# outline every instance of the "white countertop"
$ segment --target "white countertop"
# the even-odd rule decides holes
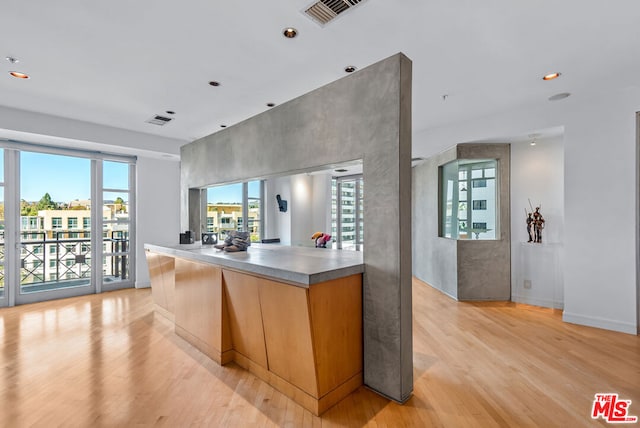
[[[303,287],[364,272],[363,256],[362,252],[303,247],[295,247],[278,244],[268,244],[252,243],[247,251],[233,253],[215,249],[214,247],[198,243],[192,244],[169,246],[162,246],[150,244],[144,244],[145,250],[157,253],[216,265],[294,283]]]

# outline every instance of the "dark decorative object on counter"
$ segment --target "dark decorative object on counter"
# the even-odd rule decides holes
[[[180,244],[193,244],[194,242],[194,236],[192,231],[185,231],[184,233],[180,233],[180,241],[179,239]]]
[[[216,233],[208,233],[208,232],[202,234],[202,244],[205,245],[212,245],[217,244],[218,240],[217,235]]]

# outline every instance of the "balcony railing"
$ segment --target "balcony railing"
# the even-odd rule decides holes
[[[44,289],[59,288],[65,283],[69,286],[83,285],[90,281],[91,273],[91,242],[90,231],[23,231],[20,235],[20,283],[23,291],[39,291]],[[105,260],[102,264],[103,279],[107,281],[120,281],[128,278],[128,257],[129,243],[128,234],[124,231],[111,231],[102,239],[106,247],[104,253]],[[5,249],[3,233],[0,232],[0,287],[4,287],[4,259]],[[58,287],[49,287],[42,284],[58,283]]]

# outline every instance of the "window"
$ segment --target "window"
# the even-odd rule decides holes
[[[103,225],[103,231],[106,240],[109,244],[103,255],[103,263],[107,268],[103,275],[104,283],[113,284],[131,280],[130,269],[132,265],[135,243],[130,240],[130,233],[133,235],[135,205],[132,200],[134,183],[131,165],[125,162],[103,161],[103,215],[106,219]]]
[[[246,182],[216,186],[207,188],[207,221],[206,228],[208,232],[220,233],[220,237],[224,236],[228,230],[249,231],[251,242],[259,242],[262,237],[262,216],[263,181],[258,180]]]
[[[473,210],[486,210],[487,208],[487,201],[485,200],[473,200]]]
[[[67,219],[67,223],[68,229],[77,229],[78,225],[78,221],[77,217],[70,217]]]
[[[91,293],[132,286],[134,278],[129,275],[129,267],[135,267],[135,192],[135,157],[63,148],[40,146],[36,144],[20,144],[2,141],[0,145],[0,301],[3,297],[5,274],[4,252],[10,254],[14,261],[6,273],[7,282],[12,287],[12,303],[20,304],[60,297],[69,294],[67,287],[86,287],[86,290],[74,290],[71,294]],[[2,246],[4,219],[4,188],[6,184],[16,218],[11,218],[11,248]],[[119,283],[92,273],[93,268],[106,255],[110,271],[117,268]],[[119,232],[118,255],[103,254],[101,249],[103,242],[112,247],[111,231]],[[72,266],[74,278],[92,278],[61,284],[48,284],[44,287],[33,286],[39,282],[61,281]],[[13,166],[4,172],[4,163]],[[108,237],[100,233],[103,226]],[[105,217],[107,222],[103,224],[100,217]],[[2,159],[8,153],[10,158]]]
[[[439,167],[440,181],[439,236],[454,239],[494,239],[498,236],[497,199],[497,159],[459,159]]]
[[[262,217],[263,219],[262,210],[262,205],[263,181],[251,181],[247,183],[247,203],[248,207],[247,212],[247,230],[249,231],[252,242],[259,242],[262,238]]]
[[[364,233],[364,184],[362,175],[339,177],[332,179],[332,200],[331,204],[332,222],[332,232],[333,248],[358,251],[363,249]]]

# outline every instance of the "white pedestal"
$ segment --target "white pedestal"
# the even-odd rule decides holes
[[[563,283],[562,256],[563,247],[561,243],[546,243],[521,243],[515,248],[518,254],[513,254],[515,271],[513,276],[514,280],[512,284],[512,300],[516,302],[557,309],[563,309],[564,294]]]

